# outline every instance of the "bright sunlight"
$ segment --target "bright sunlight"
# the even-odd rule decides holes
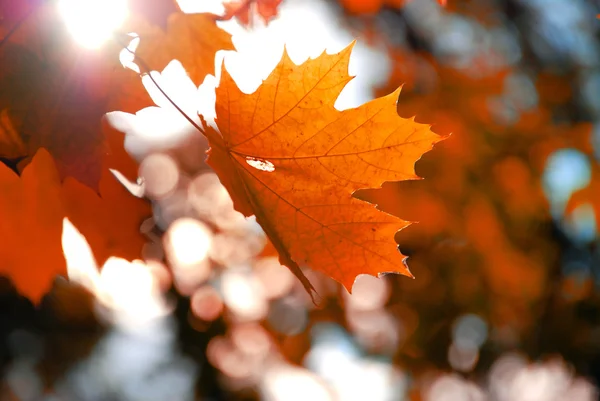
[[[83,46],[89,48],[99,48],[125,20],[128,15],[127,0],[59,0],[58,5],[59,11],[64,19],[68,29],[75,39]]]

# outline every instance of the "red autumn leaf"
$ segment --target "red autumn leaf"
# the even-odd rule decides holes
[[[122,68],[118,68],[118,45],[109,45],[99,51],[91,51],[79,48],[66,31],[63,22],[57,15],[56,7],[46,4],[39,6],[18,23],[18,28],[0,45],[0,89],[0,111],[2,118],[0,129],[0,156],[10,159],[31,159],[41,147],[47,149],[55,161],[61,178],[73,177],[94,190],[98,188],[104,156],[107,150],[100,124],[101,117],[107,111],[109,102],[118,91],[113,85],[121,78]]]
[[[61,178],[70,176],[97,191],[101,170],[107,150],[100,123],[103,114],[116,108],[123,110],[137,110],[151,103],[134,72],[124,70],[118,63],[119,43],[109,43],[101,49],[87,50],[76,44],[65,29],[63,22],[52,5],[41,5],[23,16],[23,12],[13,14],[21,20],[5,24],[19,27],[0,45],[0,89],[0,157],[11,159],[31,159],[41,146],[49,151],[57,165]],[[215,16],[207,14],[185,14],[178,12],[170,15],[168,33],[137,16],[130,21],[131,27],[143,38],[136,54],[151,69],[162,69],[174,57],[193,67],[189,72],[195,83],[199,84],[207,74],[214,73],[214,55],[219,50],[233,49],[230,35],[216,26]],[[146,104],[140,103],[138,98],[143,98]]]
[[[387,6],[393,8],[400,8],[405,6],[405,5],[414,0],[340,0],[340,2],[345,9],[350,13],[355,14],[374,14],[380,11],[382,7]],[[436,0],[443,7],[445,7],[447,2],[446,0]]]
[[[239,20],[242,25],[250,25],[251,21],[251,16],[254,10],[267,23],[275,17],[277,16],[278,10],[277,10],[282,0],[233,0],[224,2],[223,4],[225,8],[225,14],[219,19],[224,20],[228,20],[235,17]]]
[[[0,40],[4,39],[17,29],[21,22],[27,18],[27,17],[41,1],[39,0],[3,0],[0,4]]]
[[[137,16],[140,16],[152,24],[157,25],[163,28],[166,28],[170,15],[179,11],[179,8],[176,0],[129,0],[128,3],[130,13]]]
[[[334,102],[351,78],[347,73],[352,45],[337,54],[326,54],[297,66],[285,55],[272,73],[254,93],[249,95],[242,93],[225,69],[217,89],[216,120],[221,135],[211,129],[206,129],[211,147],[208,161],[232,196],[236,209],[246,215],[254,214],[279,253],[281,262],[287,266],[301,279],[307,290],[313,289],[301,272],[298,265],[307,265],[339,281],[350,292],[357,275],[396,272],[412,277],[394,240],[394,234],[411,223],[379,211],[372,205],[352,197],[353,192],[361,188],[378,187],[384,182],[417,179],[413,164],[441,138],[430,131],[429,126],[399,117],[395,108],[400,90],[353,109],[339,111],[334,108]]]

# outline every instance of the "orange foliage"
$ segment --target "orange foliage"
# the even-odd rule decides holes
[[[131,178],[137,177],[137,166],[123,150],[123,136],[102,126],[102,115],[113,106],[138,109],[150,102],[140,86],[126,84],[135,74],[116,69],[118,46],[108,46],[98,53],[80,49],[66,33],[54,7],[40,4],[27,19],[25,13],[17,13],[20,21],[12,21],[11,36],[5,36],[0,51],[0,157],[16,168],[18,174],[4,164],[0,164],[0,184],[4,195],[0,204],[0,218],[4,235],[0,255],[0,273],[10,276],[21,292],[36,302],[49,289],[54,275],[67,273],[61,245],[62,217],[69,217],[89,240],[96,257],[102,262],[110,256],[120,255],[129,258],[139,257],[144,241],[138,226],[151,212],[149,203],[131,196],[108,169],[114,169]],[[120,91],[130,87],[132,91]]]
[[[224,2],[225,14],[221,19],[224,20],[228,20],[235,17],[239,20],[242,25],[250,26],[251,14],[254,7],[258,15],[267,23],[275,17],[277,16],[277,9],[283,0],[233,0]]]
[[[351,47],[295,65],[285,53],[276,68],[253,94],[244,94],[224,68],[216,95],[216,126],[202,125],[211,145],[208,162],[229,192],[237,210],[247,216],[254,214],[281,258],[309,292],[328,287],[321,275],[313,286],[301,270],[305,265],[335,279],[350,291],[357,275],[393,272],[412,277],[397,246],[411,256],[410,266],[419,280],[385,280],[395,288],[376,310],[360,311],[341,303],[326,311],[311,311],[311,318],[342,319],[338,306],[345,306],[346,323],[352,331],[358,316],[389,316],[397,337],[389,353],[430,364],[429,350],[447,343],[450,326],[456,315],[473,312],[489,323],[490,345],[499,349],[529,342],[539,319],[556,302],[552,293],[558,289],[573,303],[593,296],[594,284],[591,278],[556,280],[560,248],[542,189],[542,175],[549,156],[558,149],[570,147],[592,154],[589,124],[567,125],[568,117],[552,112],[570,101],[576,92],[570,79],[547,72],[531,80],[534,102],[519,94],[506,96],[511,77],[530,73],[508,68],[494,51],[483,52],[456,69],[432,57],[390,48],[393,65],[392,77],[372,101],[352,110],[338,111],[332,106],[347,82]],[[111,175],[109,167],[135,178],[137,167],[124,151],[122,136],[100,124],[100,116],[109,110],[137,111],[151,103],[136,74],[116,67],[116,46],[94,56],[72,46],[45,7],[34,25],[28,21],[0,48],[0,191],[0,229],[5,234],[0,253],[0,273],[11,277],[20,291],[37,302],[49,287],[53,276],[66,273],[60,240],[63,217],[68,217],[87,239],[100,265],[110,256],[136,259],[144,243],[138,225],[151,211],[147,203],[130,195]],[[196,86],[213,72],[216,51],[234,49],[230,35],[216,26],[216,20],[234,18],[248,26],[253,6],[266,23],[275,16],[281,0],[239,0],[226,3],[226,15],[182,14],[164,0],[153,1],[166,7],[152,16],[130,19],[130,28],[142,37],[135,56],[142,73],[162,69],[174,59],[180,60]],[[590,186],[573,194],[565,209],[568,215],[585,202],[591,204],[600,227],[600,168],[593,166]],[[402,8],[409,0],[339,0],[350,14],[375,14],[382,8]],[[172,185],[188,184],[199,163],[187,168],[181,154],[198,162],[205,155],[189,145],[180,153],[166,149],[183,178]],[[27,4],[9,0],[8,22],[0,17],[0,39],[15,27],[14,19],[30,12]],[[300,361],[303,349],[310,341],[306,335],[285,336],[283,351]],[[183,199],[172,218],[195,216],[187,207],[189,193],[178,187],[172,192]],[[224,307],[219,294],[202,280],[202,288],[217,304],[206,321],[216,319]],[[176,289],[198,301],[193,285],[183,290],[175,280]],[[260,295],[266,306],[286,291],[275,297]],[[239,251],[238,242],[232,239],[231,254]],[[297,302],[290,283],[288,301]],[[433,127],[416,122],[414,118],[433,123]],[[225,313],[224,323],[236,321]],[[453,135],[429,152],[435,143]],[[204,255],[225,266],[229,263]],[[494,7],[484,4],[477,12]],[[493,19],[479,18],[484,25]]]
[[[356,108],[339,112],[332,105],[350,78],[347,71],[352,45],[337,54],[324,54],[299,66],[295,65],[285,53],[279,64],[257,91],[250,95],[241,92],[225,69],[217,93],[217,123],[222,137],[210,129],[208,137],[212,148],[208,162],[218,174],[232,196],[237,210],[247,215],[254,214],[279,253],[281,262],[301,278],[307,290],[312,288],[300,271],[298,264],[305,264],[339,281],[350,291],[357,275],[396,272],[412,276],[403,264],[394,240],[395,233],[410,223],[380,212],[376,208],[352,197],[353,192],[361,188],[378,187],[385,181],[415,180],[414,163],[440,139],[425,125],[397,116],[396,105],[400,90]]]
[[[380,11],[382,7],[400,8],[404,6],[412,0],[340,0],[340,2],[345,9],[350,13],[355,14],[375,14]],[[446,0],[436,0],[442,6],[446,6]]]
[[[54,274],[65,274],[65,263],[60,242],[63,217],[68,217],[88,240],[100,265],[110,256],[120,256],[129,259],[139,258],[144,240],[138,229],[142,219],[151,213],[149,204],[130,195],[108,170],[114,169],[131,178],[137,177],[137,166],[123,150],[123,136],[101,125],[102,114],[115,109],[134,112],[152,104],[137,75],[118,66],[119,43],[111,43],[98,50],[90,51],[80,48],[66,31],[53,4],[32,7],[30,2],[2,4],[0,60],[0,157],[17,167],[20,177],[6,165],[0,165],[0,183],[11,196],[4,197],[0,211],[4,232],[9,240],[4,242],[0,256],[0,273],[10,276],[22,293],[37,301],[49,288]],[[160,27],[167,19],[164,14],[174,8],[163,1],[159,12],[132,15],[128,26],[144,39],[136,54],[141,66],[160,70],[175,57],[191,66],[188,72],[198,85],[208,73],[214,73],[214,55],[219,50],[233,49],[230,35],[216,27],[216,16],[204,14],[187,15],[178,11],[168,18],[167,34]]]
[[[146,201],[132,197],[105,167],[99,183],[99,194],[69,177],[61,181],[55,162],[47,151],[42,148],[37,151],[32,160],[24,169],[20,177],[3,164],[0,164],[0,187],[3,195],[0,199],[0,230],[4,233],[2,246],[0,250],[0,273],[11,277],[19,291],[36,303],[48,291],[55,275],[67,273],[61,245],[62,220],[66,216],[77,225],[87,238],[100,264],[110,256],[120,256],[131,259],[138,257],[144,242],[138,228],[140,223],[151,211]],[[120,168],[123,173],[130,174],[136,168],[123,152],[121,135],[113,131],[111,138],[114,153],[109,157],[111,167]]]
[[[490,101],[502,94],[504,83],[512,71],[502,70],[477,78],[468,73],[436,63],[430,57],[397,52],[395,56],[395,70],[389,86],[378,91],[382,93],[400,82],[409,82],[398,104],[398,112],[402,117],[418,116],[416,120],[433,121],[434,132],[453,135],[426,155],[417,165],[417,171],[427,179],[419,182],[387,183],[379,190],[360,191],[360,198],[378,204],[382,210],[419,223],[397,236],[401,247],[412,248],[411,269],[418,277],[422,274],[438,278],[417,289],[410,285],[402,285],[417,309],[430,302],[430,294],[435,293],[442,297],[439,302],[454,302],[460,305],[477,305],[479,313],[485,314],[494,327],[510,326],[522,331],[534,323],[535,307],[544,296],[549,272],[548,266],[556,262],[556,251],[544,229],[550,218],[540,179],[548,154],[566,141],[584,143],[573,130],[554,126],[543,108],[519,111],[523,115],[515,123],[505,122],[491,113]],[[446,292],[435,286],[441,282],[449,284]],[[481,299],[489,299],[490,303],[482,303]],[[464,283],[477,283],[469,287]]]
[[[211,14],[185,14],[180,11],[171,15],[168,20],[168,26],[166,32],[156,26],[149,25],[143,21],[137,21],[135,28],[141,39],[139,47],[135,52],[138,64],[142,67],[142,72],[148,72],[145,67],[154,70],[161,71],[172,59],[177,59],[185,66],[188,74],[196,85],[201,84],[207,74],[214,74],[215,55],[218,50],[234,50],[230,34],[219,28],[216,24],[217,17]]]

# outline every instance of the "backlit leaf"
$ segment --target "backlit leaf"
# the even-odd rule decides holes
[[[344,285],[350,291],[357,275],[395,272],[411,276],[394,241],[394,234],[410,223],[377,210],[375,206],[352,197],[353,192],[362,188],[379,187],[386,181],[418,179],[413,164],[441,138],[430,131],[429,126],[399,117],[395,108],[400,90],[353,109],[338,112],[333,104],[349,80],[348,67],[352,45],[337,54],[324,54],[297,66],[285,54],[273,72],[255,92],[249,95],[242,93],[225,69],[222,73],[221,83],[217,89],[216,120],[221,135],[209,128],[207,132],[212,148],[208,162],[215,170],[230,193],[238,210],[247,215],[254,214],[279,253],[281,262],[301,278],[307,290],[312,288],[300,271],[299,265],[307,265],[330,276]]]

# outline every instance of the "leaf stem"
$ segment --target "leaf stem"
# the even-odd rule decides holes
[[[152,75],[150,69],[147,64],[142,58],[138,56],[126,45],[121,42],[115,36],[115,40],[121,45],[129,52],[135,56],[137,62],[142,70],[139,74],[140,77],[147,75],[156,87],[161,93],[182,116],[197,130],[206,137],[207,136],[205,130],[199,125],[183,110],[177,105],[163,89],[158,83]]]

